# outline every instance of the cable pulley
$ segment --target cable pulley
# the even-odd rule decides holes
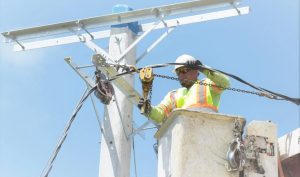
[[[96,90],[94,92],[95,96],[101,101],[101,103],[108,105],[112,99],[112,97],[114,94],[114,89],[110,81],[106,79],[106,76],[102,73],[100,71],[96,71],[95,76],[96,74]]]

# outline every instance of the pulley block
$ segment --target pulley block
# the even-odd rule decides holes
[[[230,171],[241,171],[243,168],[245,162],[244,149],[242,144],[240,140],[237,138],[232,141],[229,146],[226,157],[227,159],[227,170]]]
[[[96,72],[96,80],[97,88],[94,93],[97,98],[101,101],[101,103],[108,105],[112,99],[112,97],[114,94],[114,89],[111,83],[111,82],[106,79],[105,75],[99,72]]]

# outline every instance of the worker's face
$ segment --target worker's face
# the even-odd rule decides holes
[[[192,70],[188,68],[184,67],[183,67],[176,69],[176,73],[179,79],[180,83],[183,87],[190,88],[197,80],[199,73],[199,71],[197,70]]]

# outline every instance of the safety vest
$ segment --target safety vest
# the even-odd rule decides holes
[[[167,117],[173,109],[178,108],[188,109],[201,108],[209,109],[213,111],[214,112],[218,112],[218,109],[220,101],[220,97],[222,90],[221,90],[216,87],[212,87],[208,85],[210,84],[214,84],[210,79],[206,78],[200,82],[205,83],[207,85],[203,85],[196,83],[189,89],[185,88],[182,88],[169,92],[162,102],[157,106],[164,111],[165,115],[165,117]]]
[[[202,71],[208,77],[201,81],[201,82],[205,84],[200,84],[196,83],[189,89],[185,88],[181,88],[177,90],[172,91],[168,93],[159,105],[151,107],[151,111],[146,116],[151,119],[158,123],[160,123],[164,121],[174,109],[178,108],[191,109],[198,109],[208,111],[218,112],[219,105],[220,101],[220,97],[223,90],[214,85],[218,85],[224,88],[228,88],[230,85],[229,78],[224,75],[224,74],[216,72],[211,72],[207,70]]]

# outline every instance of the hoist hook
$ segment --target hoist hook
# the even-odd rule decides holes
[[[139,76],[142,84],[143,96],[143,97],[145,101],[148,100],[149,92],[150,92],[152,88],[152,84],[154,79],[153,69],[149,67],[145,67],[147,68],[142,68],[139,72]],[[141,113],[144,114],[146,109],[145,106],[147,106],[147,104],[144,104],[141,108]]]

